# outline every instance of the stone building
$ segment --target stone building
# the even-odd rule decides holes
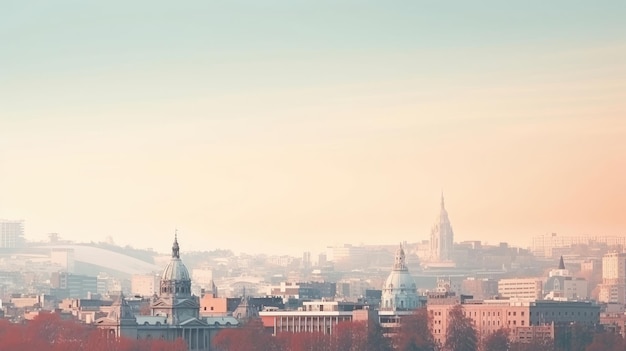
[[[205,351],[212,350],[212,339],[221,328],[237,327],[238,322],[235,318],[226,316],[220,317],[200,317],[200,309],[199,298],[191,293],[191,279],[187,269],[180,258],[180,251],[177,236],[175,236],[171,259],[161,275],[158,295],[153,296],[150,308],[151,312],[149,316],[134,315],[123,295],[113,304],[107,317],[98,319],[94,324],[99,328],[105,329],[112,337],[124,337],[132,339],[153,339],[158,338],[172,341],[181,338],[186,342],[189,351]]]

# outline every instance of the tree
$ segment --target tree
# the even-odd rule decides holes
[[[554,350],[554,341],[551,339],[536,339],[529,342],[512,342],[510,345],[510,351],[549,351]]]
[[[366,322],[343,322],[336,325],[333,337],[334,351],[361,351],[366,349],[368,342],[368,327]]]
[[[618,334],[604,332],[606,333],[598,333],[594,335],[592,343],[588,345],[585,351],[626,351],[626,343],[624,339]]]
[[[476,351],[478,348],[478,340],[477,333],[473,326],[473,322],[471,318],[465,316],[462,305],[456,305],[449,311],[448,326],[446,336],[445,347],[447,350],[454,351]]]
[[[389,338],[384,336],[382,326],[377,322],[373,322],[368,325],[367,343],[366,347],[363,351],[393,351]]]
[[[417,310],[411,315],[403,317],[400,321],[400,325],[398,333],[394,337],[394,343],[399,351],[430,351],[435,350],[436,344],[430,328],[431,325],[429,316],[425,307]]]
[[[582,325],[578,323],[574,323],[566,326],[562,326],[555,330],[555,348],[559,351],[585,351],[586,347],[592,343],[594,334],[593,327]]]
[[[504,351],[509,350],[510,347],[508,331],[505,329],[500,329],[488,335],[484,340],[482,350],[485,351]]]
[[[260,319],[252,319],[246,323],[243,327],[235,329],[224,329],[217,334],[213,342],[214,346],[219,350],[224,351],[264,351],[277,349],[274,343],[274,338],[264,330],[264,327]]]

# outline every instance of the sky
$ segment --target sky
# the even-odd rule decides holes
[[[304,251],[320,252],[327,246],[345,244],[389,244],[427,240],[439,210],[440,195],[443,190],[456,241],[473,240],[529,246],[533,236],[555,232],[561,235],[626,235],[626,1],[443,1],[177,1],[1,1],[0,5],[0,219],[24,219],[27,240],[44,240],[52,231],[69,240],[100,242],[110,236],[116,243],[167,252],[177,227],[182,251],[228,249],[238,252],[299,255]]]

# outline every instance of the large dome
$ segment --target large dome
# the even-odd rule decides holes
[[[160,297],[169,296],[191,296],[191,281],[189,273],[186,267],[181,261],[179,252],[180,250],[177,238],[177,234],[176,232],[172,250],[172,256],[171,260],[162,273],[160,283]]]
[[[170,280],[185,281],[191,281],[190,276],[188,271],[186,267],[179,258],[173,258],[166,267],[163,272],[161,276],[161,280],[166,281]]]
[[[414,309],[419,306],[419,299],[417,293],[417,287],[414,279],[409,273],[405,263],[405,254],[402,245],[396,252],[394,265],[392,271],[386,280],[383,286],[381,308],[385,310],[405,310]]]

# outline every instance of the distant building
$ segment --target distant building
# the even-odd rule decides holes
[[[316,300],[324,298],[335,298],[337,291],[336,283],[332,282],[282,282],[278,285],[270,286],[267,295],[272,296],[278,296],[282,297],[284,301],[291,299],[306,301]]]
[[[50,293],[60,299],[67,298],[87,298],[91,294],[96,294],[98,291],[98,282],[97,277],[73,274],[66,272],[52,272],[50,279],[50,287],[51,285]]]
[[[454,239],[454,234],[445,206],[443,192],[441,198],[441,204],[439,216],[431,230],[430,241],[430,262],[451,262],[452,258]]]
[[[14,248],[21,247],[24,242],[24,220],[0,220],[0,248]]]
[[[131,290],[132,294],[144,297],[151,297],[159,292],[159,284],[160,280],[158,275],[152,274],[134,274],[131,278]]]
[[[367,264],[367,252],[363,246],[354,246],[349,244],[345,244],[342,246],[327,247],[328,259],[334,263],[335,270],[345,271],[355,269],[363,269]]]
[[[573,277],[569,271],[565,267],[563,258],[561,255],[558,268],[550,271],[549,276],[544,286],[545,299],[552,300],[584,300],[588,299],[588,285],[585,279]]]
[[[531,251],[535,256],[542,257],[554,257],[557,252],[560,252],[560,249],[569,248],[576,245],[588,245],[592,243],[599,243],[614,247],[626,248],[626,236],[561,236],[556,233],[551,233],[533,237]]]
[[[533,278],[514,278],[512,279],[500,279],[498,282],[498,293],[501,297],[506,298],[524,299],[533,300],[539,300],[543,298],[543,283],[541,279]]]
[[[474,299],[490,299],[498,295],[498,281],[494,279],[488,278],[479,279],[471,277],[466,279],[461,282],[461,294],[473,296]]]

